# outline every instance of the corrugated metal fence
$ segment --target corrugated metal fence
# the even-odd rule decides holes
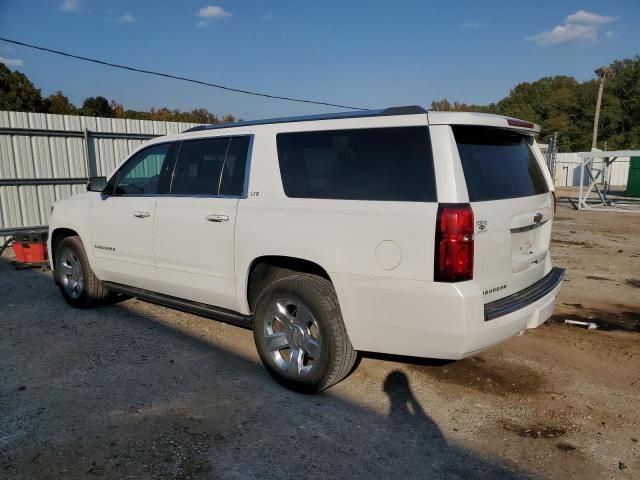
[[[558,153],[556,161],[556,175],[555,182],[556,186],[580,186],[581,172],[581,162],[577,153]],[[620,157],[610,166],[608,184],[614,186],[623,186],[627,184],[629,165],[629,157]],[[602,168],[602,161],[595,160],[593,165],[597,168]],[[585,185],[589,185],[589,178],[585,171],[584,179]]]
[[[86,180],[91,176],[107,175],[134,149],[146,140],[158,136],[180,132],[198,124],[62,115],[0,111],[0,241],[8,229],[43,225],[47,224],[50,206],[54,202],[85,190]]]

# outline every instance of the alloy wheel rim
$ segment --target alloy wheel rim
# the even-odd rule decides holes
[[[304,377],[310,374],[318,363],[321,355],[321,342],[318,324],[311,310],[300,301],[290,298],[279,298],[272,302],[267,311],[267,319],[265,323],[263,332],[266,348],[271,358],[280,371],[288,376],[296,378]]]
[[[61,253],[59,268],[61,272],[61,278],[63,287],[69,296],[74,299],[78,299],[82,294],[84,286],[84,279],[82,266],[76,252],[68,248]]]

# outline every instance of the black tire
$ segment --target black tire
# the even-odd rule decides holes
[[[55,257],[56,261],[54,277],[56,283],[59,287],[65,300],[72,306],[76,308],[91,308],[103,304],[109,293],[100,280],[96,277],[91,268],[82,242],[78,236],[69,236],[60,241],[56,248]],[[67,253],[73,252],[73,258],[77,260],[82,273],[83,283],[81,290],[76,293],[70,293],[65,286],[65,276],[62,263]]]
[[[309,274],[297,274],[277,280],[268,286],[260,295],[254,315],[253,326],[254,338],[259,355],[267,371],[281,384],[296,391],[307,393],[317,393],[339,382],[351,372],[357,355],[348,337],[341,313],[336,293],[331,282],[321,277]],[[303,376],[295,374],[290,375],[288,370],[284,369],[273,356],[275,352],[267,347],[268,337],[267,325],[272,317],[272,309],[283,299],[289,299],[293,302],[298,302],[312,314],[319,339],[319,358],[309,358],[305,352],[305,361],[313,362],[309,372]],[[288,345],[281,356],[286,356],[287,348],[292,352],[294,347]]]

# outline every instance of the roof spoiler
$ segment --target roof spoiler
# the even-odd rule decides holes
[[[428,112],[429,124],[434,125],[459,125],[482,126],[502,128],[515,129],[530,133],[540,133],[540,127],[534,123],[514,118],[498,115],[484,113],[470,112],[453,112],[432,111]]]

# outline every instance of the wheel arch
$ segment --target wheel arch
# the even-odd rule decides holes
[[[253,313],[257,302],[263,290],[276,280],[300,273],[307,273],[319,276],[333,282],[328,272],[325,268],[315,261],[295,256],[275,255],[263,255],[253,259],[249,264],[245,276],[246,280],[243,292],[243,301],[245,301],[249,313]]]
[[[50,242],[51,246],[51,250],[49,254],[51,261],[51,269],[55,271],[56,259],[56,251],[59,244],[64,238],[67,238],[72,236],[76,236],[80,237],[80,234],[75,230],[71,228],[63,227],[59,227],[54,229],[51,233],[51,237]]]

